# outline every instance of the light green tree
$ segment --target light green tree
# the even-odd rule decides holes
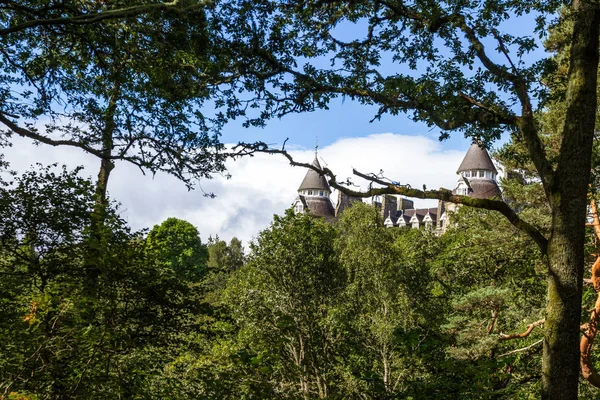
[[[324,398],[337,393],[338,380],[334,372],[334,356],[341,333],[330,322],[330,310],[335,304],[343,288],[345,275],[336,260],[333,245],[335,229],[326,222],[304,215],[295,215],[289,210],[284,217],[275,216],[274,221],[270,227],[260,233],[256,242],[251,245],[251,253],[246,264],[230,280],[224,294],[226,304],[231,308],[231,314],[239,328],[238,340],[244,342],[251,353],[255,354],[253,361],[262,371],[262,379],[266,380],[276,396],[286,398]]]

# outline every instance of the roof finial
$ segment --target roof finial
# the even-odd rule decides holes
[[[315,139],[315,158],[317,157],[318,149],[318,135]]]

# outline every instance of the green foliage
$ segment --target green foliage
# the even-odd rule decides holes
[[[39,172],[31,171],[2,185],[0,231],[0,337],[0,389],[4,396],[37,398],[211,398],[215,399],[294,398],[528,398],[539,389],[539,328],[525,339],[501,341],[501,333],[523,332],[527,325],[541,318],[544,293],[542,257],[530,240],[495,214],[464,208],[454,215],[447,233],[439,237],[427,230],[385,228],[376,208],[358,203],[347,209],[336,225],[291,211],[260,233],[246,261],[240,240],[201,242],[195,226],[171,217],[145,235],[130,232],[111,207],[99,232],[102,245],[93,263],[99,270],[95,290],[90,292],[85,267],[90,220],[95,203],[92,183],[65,169],[43,168]]]
[[[414,390],[415,381],[426,378],[427,374],[423,361],[412,346],[419,347],[419,340],[425,340],[428,333],[426,327],[435,325],[429,318],[435,318],[431,299],[427,297],[430,284],[427,260],[418,256],[419,248],[427,252],[425,243],[414,244],[428,239],[403,232],[394,240],[395,231],[385,228],[379,212],[371,206],[364,204],[355,204],[344,212],[339,223],[339,236],[335,243],[338,257],[348,276],[343,301],[336,310],[342,324],[350,335],[346,339],[356,356],[349,359],[343,367],[355,374],[345,373],[348,386],[354,388],[354,396],[367,395],[374,397],[396,395]],[[409,243],[414,249],[409,250],[403,246]]]
[[[224,293],[224,299],[240,329],[238,338],[253,356],[251,360],[263,382],[268,382],[278,397],[295,398],[303,395],[314,396],[325,396],[334,390],[336,383],[331,366],[339,333],[329,322],[329,310],[334,304],[341,290],[344,274],[336,262],[333,247],[335,231],[331,225],[307,216],[296,216],[289,212],[283,217],[275,217],[272,227],[260,233],[256,243],[251,246],[252,252],[246,265],[235,274]]]
[[[3,184],[0,202],[1,223],[0,272],[0,354],[0,393],[19,393],[34,398],[150,398],[161,397],[168,385],[156,383],[168,381],[170,365],[198,346],[197,332],[202,325],[205,308],[197,288],[200,275],[187,273],[173,277],[169,270],[194,267],[193,272],[204,268],[195,261],[205,262],[206,248],[197,245],[198,254],[181,249],[184,254],[177,255],[170,251],[161,254],[156,244],[176,243],[178,239],[167,237],[181,232],[174,228],[184,226],[183,233],[193,237],[184,222],[178,221],[153,234],[152,246],[147,246],[141,235],[131,233],[113,210],[108,210],[102,232],[103,250],[93,263],[98,269],[96,291],[90,292],[84,269],[88,228],[95,201],[91,182],[78,177],[77,173],[64,170],[58,173],[52,168],[42,168],[40,172],[32,171]]]
[[[545,265],[539,250],[529,238],[511,225],[500,215],[475,209],[461,208],[453,217],[451,227],[440,239],[442,247],[433,270],[439,291],[449,298],[447,315],[443,328],[450,335],[451,343],[446,352],[460,365],[470,366],[464,370],[464,379],[471,385],[475,383],[489,397],[529,396],[536,392],[539,383],[537,371],[540,367],[540,344],[529,350],[512,355],[502,356],[510,351],[526,347],[538,341],[543,333],[538,327],[525,339],[500,341],[501,334],[520,333],[526,331],[528,325],[542,318],[546,294],[544,278]],[[469,397],[480,398],[474,391]]]
[[[234,271],[242,267],[245,262],[244,248],[241,241],[235,237],[231,239],[229,246],[225,241],[219,240],[218,236],[215,238],[210,238],[208,245],[208,253],[209,257],[208,262],[208,267],[213,270],[218,271]]]
[[[170,269],[176,274],[183,277],[191,278],[200,276],[205,272],[208,255],[207,247],[203,245],[200,239],[198,230],[191,223],[175,218],[169,218],[162,223],[154,227],[149,233],[146,240],[147,245],[146,254],[149,259],[153,259],[156,263],[164,265],[166,269]]]

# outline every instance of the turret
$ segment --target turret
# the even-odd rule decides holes
[[[456,173],[460,175],[456,186],[453,193],[459,195],[465,195],[476,198],[484,198],[501,197],[501,193],[496,180],[498,172],[495,167],[487,151],[476,142],[473,142],[458,169]]]
[[[326,178],[318,173],[314,169],[309,169],[298,189],[298,196],[293,204],[296,213],[307,212],[311,215],[328,219],[335,218],[335,211],[330,198],[331,190]],[[321,168],[316,152],[312,165],[320,170]]]

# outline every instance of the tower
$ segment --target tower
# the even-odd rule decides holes
[[[501,192],[496,180],[498,173],[487,151],[474,141],[471,145],[457,171],[459,178],[453,194],[461,195],[465,195],[476,198],[484,198],[501,197]]]
[[[335,211],[330,198],[331,190],[326,178],[313,170],[309,169],[298,189],[298,195],[293,204],[294,209],[296,213],[306,212],[313,216],[329,219],[335,218]],[[321,170],[321,167],[315,150],[315,157],[311,164]]]
[[[456,195],[463,195],[481,199],[494,197],[501,198],[501,192],[496,180],[498,172],[493,163],[486,149],[480,146],[478,142],[474,140],[467,152],[456,173],[460,176],[452,193]],[[457,210],[458,205],[453,203],[438,201],[438,212],[437,230],[442,233],[446,230],[448,222],[448,212],[453,212]]]

